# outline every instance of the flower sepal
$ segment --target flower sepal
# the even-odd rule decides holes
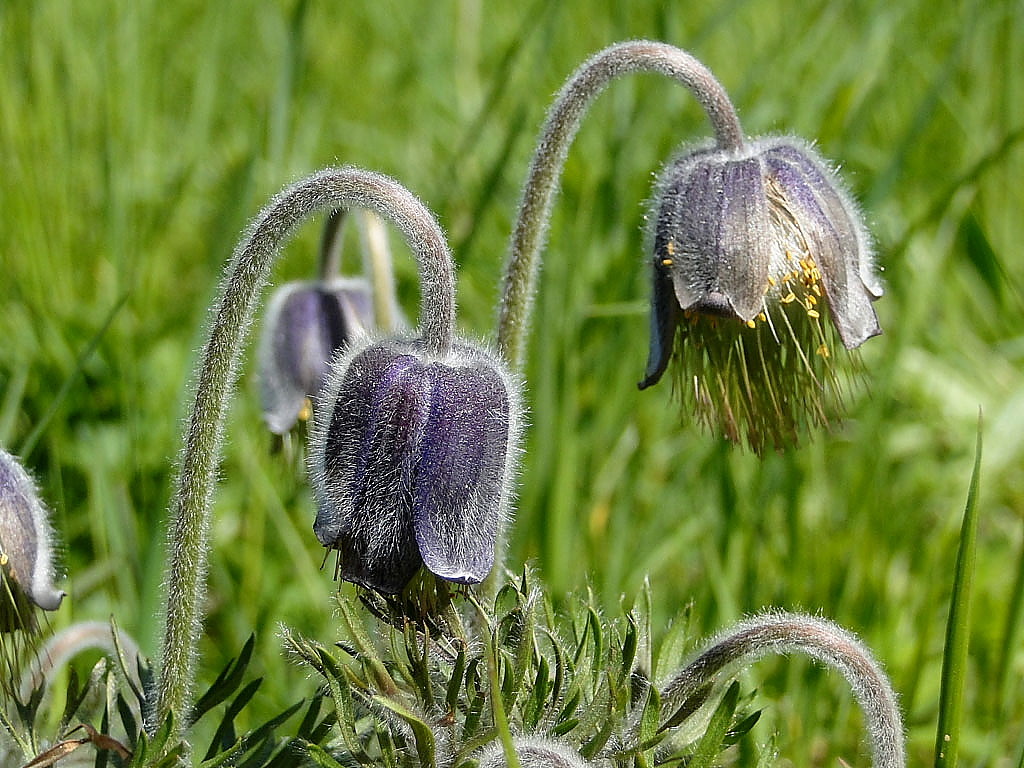
[[[460,584],[480,583],[494,565],[496,543],[509,510],[519,416],[518,390],[498,359],[479,346],[456,341],[445,355],[430,354],[419,339],[392,339],[364,344],[336,362],[324,404],[311,433],[310,472],[318,509],[313,531],[324,546],[339,551],[338,577],[387,594],[400,593],[422,566],[440,578]]]

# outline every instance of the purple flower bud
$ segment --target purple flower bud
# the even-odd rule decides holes
[[[357,348],[336,363],[329,392],[311,435],[311,476],[318,507],[314,530],[323,546],[340,550],[339,576],[346,580],[387,593],[401,592],[422,564],[442,579],[465,584],[481,582],[493,567],[495,544],[509,509],[519,418],[517,393],[502,365],[485,350],[458,342],[442,360],[429,356],[419,341],[391,340]]]
[[[52,611],[58,608],[65,593],[54,586],[54,572],[52,560],[52,534],[46,509],[40,500],[33,481],[13,456],[0,449],[0,633],[32,627],[33,623],[29,610],[31,603],[45,610]]]
[[[789,138],[757,139],[737,149],[698,148],[681,155],[665,168],[656,186],[652,237],[654,270],[650,354],[641,389],[658,382],[677,349],[685,364],[684,397],[691,398],[702,421],[738,441],[743,435],[758,453],[768,441],[779,447],[791,442],[801,421],[826,422],[828,409],[821,397],[834,393],[836,377],[830,363],[835,334],[848,351],[881,332],[872,303],[883,291],[874,270],[871,243],[858,211],[837,178],[808,144]]]
[[[370,285],[362,279],[339,278],[330,281],[298,282],[284,285],[272,296],[260,348],[260,376],[264,418],[270,430],[277,434],[286,434],[300,418],[308,418],[309,401],[323,388],[332,355],[355,337],[373,327],[373,304]]]

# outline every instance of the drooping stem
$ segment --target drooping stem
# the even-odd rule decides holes
[[[259,214],[242,237],[227,268],[219,298],[213,308],[209,336],[198,363],[193,407],[186,428],[174,494],[171,501],[165,590],[166,607],[156,712],[150,727],[158,726],[171,711],[180,736],[186,725],[191,703],[196,647],[200,633],[205,590],[209,524],[225,422],[247,333],[272,263],[284,241],[305,217],[327,208],[367,208],[393,223],[404,234],[418,262],[421,285],[420,332],[428,352],[443,356],[451,347],[454,322],[454,266],[447,242],[435,219],[420,201],[400,184],[382,175],[353,168],[329,168],[283,189]]]
[[[834,623],[820,618],[800,614],[770,613],[741,622],[712,641],[664,686],[662,694],[663,712],[673,713],[724,672],[735,672],[768,655],[803,653],[840,672],[851,686],[864,715],[866,727],[869,733],[874,768],[903,768],[905,764],[904,732],[895,694],[886,676],[865,646],[854,636]]]
[[[54,673],[68,664],[71,659],[86,651],[98,649],[107,654],[117,668],[122,666],[131,686],[141,690],[141,682],[138,675],[139,661],[142,657],[137,642],[127,633],[108,622],[85,621],[73,624],[57,632],[36,652],[34,661],[23,671],[19,688],[22,699],[27,700],[33,690],[40,686],[49,687],[59,676]],[[135,704],[135,697],[128,697],[128,706]]]
[[[691,55],[671,45],[648,41],[631,41],[609,47],[586,61],[569,79],[558,94],[546,118],[528,173],[508,254],[498,321],[498,347],[514,371],[521,365],[539,262],[539,253],[544,243],[557,186],[569,149],[588,107],[610,82],[623,75],[643,72],[658,73],[677,81],[692,92],[706,112],[714,129],[719,147],[723,149],[738,148],[743,144],[742,130],[737,115],[724,89],[707,68]]]

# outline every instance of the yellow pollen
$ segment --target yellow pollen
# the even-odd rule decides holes
[[[673,262],[673,260],[669,258],[666,258],[661,260],[661,264],[664,266],[672,266]]]
[[[819,312],[813,309],[808,309],[807,312],[808,316],[815,319],[819,318],[820,316]]]
[[[776,281],[773,277],[769,276],[768,277],[768,281],[769,285],[773,287],[776,286]]]
[[[814,307],[817,302],[816,298],[812,295],[808,295],[806,299],[806,304],[809,309]]]
[[[791,292],[780,300],[783,303],[787,304],[793,302],[796,298],[795,294],[791,290]]]
[[[762,312],[758,314],[757,318],[763,322],[767,321],[766,313]]]
[[[756,324],[754,320],[752,319],[747,321],[746,320],[746,325],[750,328],[755,328]]]
[[[312,415],[312,407],[310,399],[307,396],[304,400],[298,415],[298,419],[302,421],[307,421]]]
[[[670,240],[667,244],[666,249],[669,256],[674,256],[675,252],[675,248],[674,241]]]
[[[820,285],[816,284],[812,286],[812,291],[813,289],[814,293],[820,296],[822,295],[822,291]]]
[[[829,349],[825,343],[819,345],[816,351],[816,354],[824,358],[828,358],[830,355]]]

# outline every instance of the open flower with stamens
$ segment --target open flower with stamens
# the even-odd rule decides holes
[[[641,389],[658,383],[674,354],[679,361],[681,395],[703,424],[736,442],[744,440],[759,454],[769,446],[779,449],[795,441],[805,423],[825,424],[841,402],[840,381],[833,352],[839,344],[851,351],[882,331],[871,303],[883,293],[874,270],[871,243],[857,210],[835,175],[807,143],[788,138],[764,138],[730,148],[702,147],[684,152],[666,167],[657,182],[652,216],[653,286],[650,354]]]
[[[805,141],[781,137],[747,140],[727,93],[708,68],[690,54],[665,43],[637,40],[612,45],[583,62],[559,91],[547,115],[529,169],[509,249],[498,322],[498,349],[514,368],[521,365],[540,261],[558,183],[571,143],[591,102],[614,80],[634,72],[660,73],[689,90],[706,112],[715,140],[684,152],[664,169],[656,185],[649,240],[653,266],[652,341],[642,389],[659,381],[673,357],[677,358],[681,396],[700,422],[736,442],[745,440],[757,453],[791,444],[806,425],[828,423],[842,404],[835,350],[839,344],[851,351],[880,330],[871,302],[883,293],[873,265],[870,240],[857,209],[832,170]]]

